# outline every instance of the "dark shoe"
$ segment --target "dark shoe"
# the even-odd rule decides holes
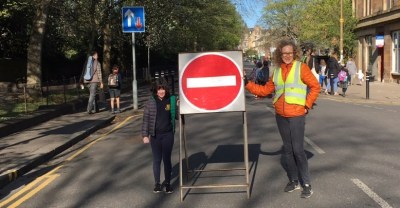
[[[158,193],[162,191],[162,189],[161,184],[157,183],[156,182],[155,187],[153,191],[154,193]]]
[[[169,194],[173,193],[173,189],[172,189],[170,184],[168,183],[166,183],[165,186],[165,193]]]
[[[301,193],[301,198],[307,198],[311,197],[311,196],[313,193],[311,186],[312,185],[306,184],[303,186],[303,189]]]
[[[288,183],[284,189],[285,192],[294,192],[292,191],[296,190],[300,189],[299,183],[296,179],[295,181],[291,181]]]

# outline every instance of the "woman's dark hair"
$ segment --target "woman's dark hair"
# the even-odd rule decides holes
[[[170,96],[169,87],[168,87],[169,85],[167,81],[163,78],[160,78],[156,79],[153,85],[151,90],[154,97],[157,97],[157,91],[160,89],[164,89],[166,91],[165,98],[171,97]]]
[[[97,54],[99,53],[95,50],[94,49],[91,53],[91,57],[92,56],[96,54]]]

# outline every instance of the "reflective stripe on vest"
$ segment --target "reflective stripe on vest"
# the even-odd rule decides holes
[[[292,66],[287,76],[286,81],[283,81],[282,74],[282,68],[275,68],[273,80],[275,87],[275,95],[273,103],[275,103],[279,99],[282,94],[285,94],[285,102],[291,104],[305,105],[306,101],[307,86],[302,82],[300,73],[301,71],[301,62],[297,61],[294,61]]]

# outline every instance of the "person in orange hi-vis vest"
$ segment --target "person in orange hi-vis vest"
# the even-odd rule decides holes
[[[283,155],[286,165],[286,169],[289,181],[284,190],[286,192],[292,192],[299,189],[302,185],[301,198],[309,198],[313,193],[311,186],[310,175],[308,165],[307,157],[304,150],[304,143],[305,121],[306,116],[316,100],[320,91],[320,86],[317,80],[307,65],[299,61],[299,54],[298,48],[294,42],[289,40],[282,40],[279,43],[274,55],[275,59],[275,68],[271,77],[266,85],[258,85],[251,81],[248,81],[246,76],[244,76],[244,82],[247,90],[253,94],[264,97],[270,94],[274,93],[273,103],[275,108],[275,115],[277,124],[283,143]],[[307,88],[309,88],[309,92],[307,94]]]

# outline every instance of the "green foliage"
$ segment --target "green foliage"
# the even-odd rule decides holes
[[[304,6],[307,1],[305,0],[267,0],[268,3],[264,10],[263,20],[270,30],[272,37],[273,35],[276,39],[283,38],[281,37],[296,40],[300,37],[300,30],[299,25],[302,20],[301,16],[305,8]]]
[[[103,48],[109,48],[111,56],[111,63],[117,63],[123,66],[129,66],[132,60],[131,49],[131,33],[122,33],[121,22],[121,10],[123,6],[145,6],[146,33],[135,33],[136,45],[137,66],[147,65],[147,47],[151,46],[151,55],[176,61],[176,56],[178,52],[209,50],[228,50],[237,49],[242,33],[243,22],[232,3],[228,0],[177,0],[165,1],[143,0],[52,0],[48,9],[42,53],[42,68],[44,77],[48,77],[50,73],[61,75],[80,74],[81,67],[71,66],[73,72],[63,73],[61,67],[54,67],[58,64],[66,66],[73,62],[83,62],[87,53],[94,49],[100,53],[100,59],[102,59]],[[37,5],[44,0],[21,0],[19,1],[1,1],[0,7],[5,8],[0,11],[0,50],[0,57],[26,57],[34,17]],[[110,29],[111,43],[104,43],[104,29],[108,25]]]
[[[317,47],[326,48],[339,48],[340,32],[340,1],[336,0],[313,0],[308,3],[306,12],[303,15],[300,27],[301,29],[301,40],[306,40],[314,43]],[[344,0],[343,12],[344,20],[344,49],[351,50],[355,45],[356,37],[353,30],[356,25],[357,21],[352,15],[351,0]]]
[[[245,56],[248,57],[254,57],[258,55],[258,52],[254,49],[249,49],[245,51]]]
[[[0,58],[5,57],[25,57],[29,38],[29,34],[30,22],[33,16],[33,12],[30,8],[32,7],[32,2],[28,0],[22,0],[18,1],[1,1],[0,4],[0,22]]]
[[[274,39],[278,39],[282,37],[290,38],[299,42],[311,42],[320,48],[338,48],[340,37],[340,0],[268,0],[268,4],[265,8],[263,17],[264,21],[268,26]],[[344,0],[344,49],[348,51],[352,50],[355,46],[356,37],[353,31],[356,25],[357,21],[352,15],[351,0]]]

